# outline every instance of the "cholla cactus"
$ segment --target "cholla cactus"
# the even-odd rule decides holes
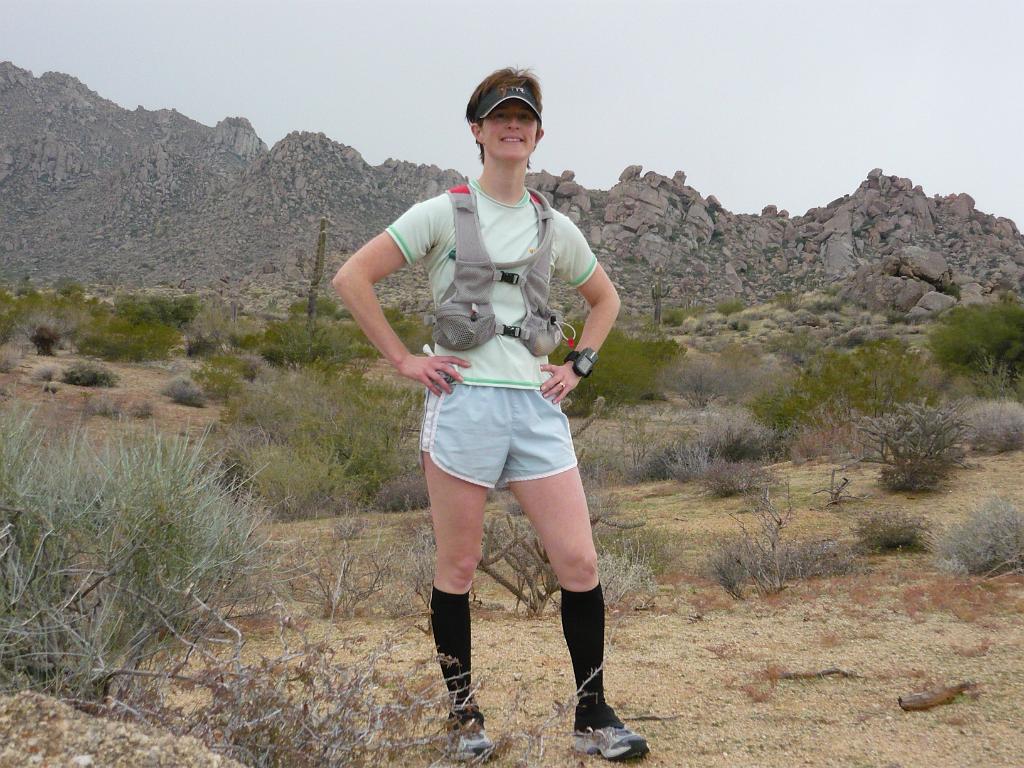
[[[904,403],[895,405],[889,413],[876,418],[864,418],[859,425],[860,438],[868,450],[867,460],[884,464],[881,476],[883,483],[892,490],[922,490],[935,488],[954,466],[963,464],[962,443],[968,431],[960,409],[955,403],[934,407],[924,404]]]

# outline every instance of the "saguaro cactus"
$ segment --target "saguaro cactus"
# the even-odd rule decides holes
[[[326,217],[322,217],[320,221],[319,233],[316,252],[311,273],[308,293],[307,314],[307,325],[310,333],[312,333],[316,318],[316,302],[319,286],[323,278],[324,266],[324,258],[327,235],[327,225],[328,221]]]
[[[662,299],[668,295],[668,288],[663,283],[663,268],[660,264],[655,267],[655,277],[650,289],[654,307],[654,323],[655,327],[660,327],[662,320]]]

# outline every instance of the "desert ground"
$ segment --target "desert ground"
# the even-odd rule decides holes
[[[606,689],[620,716],[648,737],[652,749],[644,764],[652,766],[750,767],[839,766],[846,768],[1024,766],[1024,577],[962,578],[942,573],[927,552],[864,556],[859,570],[848,576],[797,582],[779,594],[735,599],[702,575],[702,564],[718,536],[736,532],[743,499],[712,499],[697,484],[668,481],[612,488],[626,516],[644,522],[646,534],[660,542],[664,564],[653,599],[609,611]],[[544,740],[531,743],[530,764],[557,767],[597,764],[570,751],[572,673],[554,603],[539,617],[527,617],[507,592],[481,573],[473,591],[474,678],[491,737],[504,741],[492,766],[520,766],[528,748],[521,734],[537,727]],[[870,510],[905,510],[925,517],[936,531],[961,519],[992,495],[1020,504],[1024,453],[969,457],[938,492],[894,493],[882,489],[874,464],[846,468],[852,499],[827,507],[821,494],[835,465],[826,460],[773,466],[795,509],[793,537],[848,537],[858,516]],[[97,438],[124,429],[151,429],[194,435],[217,423],[218,406],[195,409],[173,404],[158,394],[161,387],[184,363],[149,365],[109,364],[122,377],[117,387],[100,394],[65,385],[48,394],[33,376],[34,369],[77,359],[68,355],[48,360],[28,354],[14,370],[0,376],[6,400],[33,404],[40,418],[57,423],[79,418],[86,397],[106,396],[124,403],[147,401],[153,405],[152,419],[116,421],[93,415],[86,424]],[[326,621],[306,605],[288,605],[309,637],[350,642],[348,653],[368,652],[390,637],[396,663],[414,669],[434,652],[422,610],[391,618],[371,605],[355,617]],[[327,519],[270,525],[269,536],[276,546],[326,540],[335,521]],[[968,681],[976,685],[950,704],[919,712],[902,711],[898,696]],[[372,516],[367,542],[396,541],[429,513],[421,511]],[[275,653],[279,635],[273,626],[254,623],[248,628],[247,653]],[[604,421],[579,438],[579,451],[597,450],[616,429]],[[444,765],[441,755],[427,749],[406,755],[403,765]],[[851,674],[786,680],[786,672],[816,673],[833,667]],[[663,416],[683,407],[671,402],[649,406]],[[672,423],[686,423],[680,410]]]

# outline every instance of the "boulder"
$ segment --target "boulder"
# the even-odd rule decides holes
[[[931,314],[937,314],[950,308],[956,304],[956,298],[936,291],[931,291],[922,296],[917,303],[914,309],[921,309]]]

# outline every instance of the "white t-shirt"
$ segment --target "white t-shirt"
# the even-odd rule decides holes
[[[454,275],[456,237],[453,210],[448,194],[442,194],[413,206],[386,229],[409,264],[424,261],[435,307],[451,283]],[[512,337],[496,336],[479,346],[466,351],[449,351],[439,345],[434,349],[437,354],[459,356],[473,364],[460,370],[466,384],[531,389],[537,389],[549,376],[539,368],[548,358],[533,356],[522,342]],[[538,217],[527,192],[516,205],[506,205],[486,195],[475,180],[469,184],[475,199],[485,248],[496,267],[526,258],[538,245]],[[571,220],[554,210],[551,273],[576,288],[587,281],[596,269],[597,261],[583,235]],[[526,309],[520,286],[496,281],[492,295],[492,304],[498,323],[518,326],[525,317]],[[508,270],[522,274],[526,267]]]

